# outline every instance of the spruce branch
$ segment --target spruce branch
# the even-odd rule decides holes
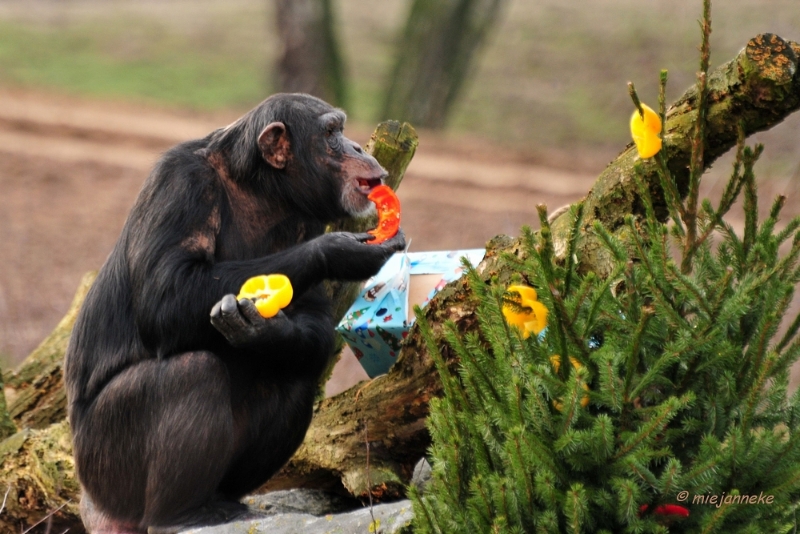
[[[687,212],[681,199],[682,197],[679,191],[673,176],[669,169],[666,157],[663,148],[655,157],[656,165],[656,172],[662,189],[664,193],[666,204],[674,224],[674,230],[679,237],[682,238],[687,234],[684,226],[687,216]]]
[[[653,440],[681,410],[687,407],[694,401],[694,394],[687,394],[680,398],[675,397],[671,397],[665,400],[657,409],[653,417],[642,426],[639,430],[623,441],[612,460],[620,460],[646,442]]]
[[[627,84],[629,94],[639,114],[641,119],[644,120],[644,110],[635,88],[634,83],[629,81]]]
[[[745,258],[747,258],[756,240],[756,236],[758,229],[758,202],[757,187],[753,168],[763,149],[763,145],[756,145],[755,149],[748,147],[744,147],[743,158],[744,203],[745,225],[742,245]]]
[[[605,279],[599,287],[594,291],[584,325],[584,330],[580,336],[585,339],[588,338],[601,308],[611,295],[610,287],[622,274],[624,270],[624,264],[618,264],[614,271]]]
[[[598,367],[601,372],[600,381],[602,387],[601,390],[607,392],[606,398],[609,406],[614,412],[619,413],[623,410],[623,396],[617,386],[617,378],[616,363],[613,357],[607,357]]]
[[[751,423],[759,404],[764,387],[771,374],[773,367],[776,362],[776,356],[774,352],[768,355],[761,363],[760,367],[755,369],[756,373],[755,379],[750,383],[744,396],[745,400],[743,408],[744,408],[741,419],[741,426],[744,430],[749,431],[751,427]]]
[[[567,342],[567,329],[571,329],[568,323],[569,318],[563,305],[563,300],[558,288],[559,284],[554,272],[555,258],[550,227],[547,216],[547,207],[541,203],[537,207],[541,226],[540,235],[541,240],[539,249],[533,249],[546,285],[549,291],[554,309],[551,314],[554,320],[550,322],[553,327],[561,360],[559,374],[563,382],[568,378],[570,365],[569,360],[569,348]]]
[[[649,308],[643,308],[641,314],[640,319],[630,344],[630,348],[627,351],[626,374],[624,384],[624,397],[625,402],[632,402],[635,397],[630,394],[633,387],[633,380],[639,365],[640,353],[642,349],[642,338],[645,333],[649,322],[655,313],[653,309]]]
[[[563,284],[563,294],[570,294],[573,273],[577,261],[576,252],[579,239],[581,235],[581,228],[583,220],[583,203],[579,202],[570,206],[570,215],[573,219],[573,223],[567,241],[568,248],[567,252],[565,270],[565,276]]]
[[[712,307],[704,294],[704,290],[698,287],[693,279],[679,271],[674,263],[668,263],[667,266],[675,281],[687,292],[694,298],[697,308],[701,309],[706,316],[706,318],[710,318],[712,314]]]
[[[586,302],[598,282],[597,277],[595,273],[590,272],[581,279],[581,284],[572,297],[572,313],[569,318],[570,323],[576,323],[579,314],[584,308]],[[592,328],[592,322],[588,321],[584,326],[584,330],[581,334],[582,339],[587,337],[587,330]]]
[[[710,7],[710,0],[704,0],[703,18],[701,22],[701,32],[702,36],[700,70],[697,76],[697,114],[694,131],[691,143],[691,151],[689,173],[689,190],[687,196],[685,208],[686,239],[681,267],[681,271],[686,274],[691,271],[697,236],[697,205],[699,196],[700,178],[704,171],[704,157],[706,138],[706,122],[708,110],[708,73],[710,53],[709,37],[711,32]]]
[[[686,319],[678,310],[674,302],[671,293],[673,292],[668,289],[664,275],[656,269],[648,254],[648,246],[638,234],[633,217],[628,217],[625,222],[631,231],[631,237],[642,265],[648,274],[647,283],[651,287],[653,297],[659,304],[662,310],[670,316],[675,324],[686,324]]]
[[[658,100],[659,104],[659,116],[661,120],[662,129],[660,134],[662,139],[664,138],[666,131],[666,111],[667,107],[666,102],[666,86],[668,78],[668,71],[665,69],[661,69],[659,77],[659,96]]]

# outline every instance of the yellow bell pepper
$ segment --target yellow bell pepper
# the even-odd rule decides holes
[[[642,104],[644,118],[640,115],[638,110],[634,111],[630,122],[631,134],[639,154],[640,158],[650,158],[657,154],[662,148],[662,140],[660,136],[662,125],[659,115],[652,109],[646,105]]]
[[[507,292],[513,293],[517,293],[521,296],[520,303],[521,307],[530,308],[531,312],[520,312],[516,310],[510,305],[504,305],[503,310],[503,314],[508,324],[516,326],[522,333],[525,340],[529,337],[531,332],[537,335],[547,326],[547,319],[548,311],[546,307],[537,300],[537,294],[534,288],[520,285],[512,285],[507,288]]]
[[[265,318],[269,318],[273,317],[283,308],[289,305],[293,296],[293,289],[289,279],[285,275],[279,274],[272,274],[268,275],[261,275],[250,278],[243,284],[236,300],[249,299],[253,301],[260,315]]]

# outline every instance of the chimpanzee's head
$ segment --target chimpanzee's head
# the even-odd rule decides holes
[[[344,136],[345,113],[312,96],[303,94],[277,94],[270,97],[253,110],[222,132],[222,137],[228,139],[228,155],[232,178],[239,181],[263,180],[261,187],[286,205],[300,210],[310,216],[328,222],[346,216],[364,216],[374,210],[374,205],[367,198],[368,193],[386,177],[387,173],[371,155],[366,154],[358,144]]]

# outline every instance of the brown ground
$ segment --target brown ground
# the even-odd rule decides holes
[[[199,137],[236,118],[232,115],[191,116],[185,113],[8,91],[0,93],[0,352],[11,365],[19,361],[37,345],[63,315],[83,273],[100,267],[115,241],[136,194],[159,153],[182,140]],[[521,158],[474,141],[448,141],[425,134],[398,194],[403,204],[405,233],[412,240],[411,251],[480,247],[492,236],[502,233],[516,235],[523,224],[535,224],[537,203],[545,203],[552,209],[579,198],[588,191],[601,166],[594,172],[566,171],[525,163]],[[780,193],[793,193],[789,179],[772,179],[759,186],[765,199]],[[350,127],[349,136],[365,144],[369,130]],[[706,180],[708,190],[721,187],[722,182],[714,173]],[[800,213],[800,204],[790,198],[786,216]]]

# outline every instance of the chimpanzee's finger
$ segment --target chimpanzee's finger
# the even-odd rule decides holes
[[[249,325],[239,309],[237,299],[232,293],[224,296],[221,302],[221,318],[231,327],[236,330],[246,329]]]
[[[218,301],[212,308],[210,315],[212,319],[219,318],[221,313],[221,301]]]
[[[398,229],[397,233],[391,238],[383,243],[382,245],[391,249],[395,251],[400,251],[404,250],[406,246],[406,242],[404,233],[402,229]]]
[[[356,233],[352,234],[354,238],[358,241],[362,243],[366,243],[367,242],[375,239],[375,236],[371,234],[364,232],[366,233]]]
[[[221,333],[227,338],[228,338],[233,334],[233,330],[226,320],[223,319],[220,311],[221,305],[219,301],[212,311],[210,319],[211,324]]]
[[[249,299],[240,299],[238,302],[240,311],[246,320],[253,324],[258,324],[264,321],[264,319],[260,314],[253,301]]]

